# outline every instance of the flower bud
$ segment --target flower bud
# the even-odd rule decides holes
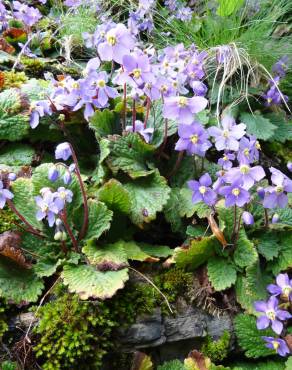
[[[280,216],[278,214],[274,214],[272,218],[272,223],[274,224],[279,222]]]
[[[70,158],[72,154],[70,144],[67,142],[65,142],[60,144],[56,147],[55,154],[55,158],[57,159],[61,159],[65,161],[69,159]]]
[[[291,172],[292,172],[292,162],[288,162],[287,165],[288,170]]]
[[[55,241],[59,241],[63,240],[62,237],[63,237],[63,233],[60,231],[59,231],[55,233],[54,238]]]
[[[63,181],[65,185],[67,185],[71,183],[72,179],[71,175],[69,171],[66,171],[66,172],[63,177]]]
[[[14,173],[9,173],[8,178],[10,181],[15,181],[17,177],[18,176]]]
[[[244,224],[249,225],[255,224],[254,223],[254,218],[252,214],[250,212],[244,211],[242,215],[242,217]]]
[[[57,170],[56,166],[52,166],[52,168],[51,166],[48,172],[48,179],[53,182],[54,182],[58,179],[59,175],[59,171]]]
[[[62,224],[62,220],[59,218],[57,218],[55,222],[55,223],[57,227],[61,227],[63,223]]]
[[[264,199],[265,195],[265,189],[262,187],[258,187],[257,189],[257,193],[260,199]]]
[[[71,173],[75,172],[76,167],[74,163],[73,163],[69,166],[68,170],[69,168],[69,172],[71,172]]]
[[[62,234],[62,238],[61,239],[62,241],[66,241],[67,239],[67,235],[65,231],[63,231]]]

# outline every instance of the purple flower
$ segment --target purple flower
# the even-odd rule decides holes
[[[249,202],[250,198],[250,195],[248,191],[241,186],[241,180],[236,180],[232,185],[220,187],[218,191],[218,193],[224,196],[225,198],[225,205],[226,207],[230,207],[236,205],[239,207],[241,207],[245,204]]]
[[[224,153],[223,157],[218,160],[218,165],[219,165],[225,170],[229,170],[233,165],[231,161],[235,159],[235,155],[231,153]]]
[[[208,101],[203,97],[198,97],[196,96],[192,98],[188,98],[182,96],[178,97],[173,97],[165,98],[165,102],[163,108],[163,117],[171,119],[177,119],[179,123],[191,124],[194,118],[194,114],[199,112],[206,108]]]
[[[54,202],[57,206],[59,210],[60,211],[64,209],[66,203],[71,203],[72,201],[73,194],[72,191],[67,189],[63,187],[59,187],[57,191],[54,194],[55,199]]]
[[[66,171],[64,175],[63,176],[63,181],[65,185],[67,185],[71,183],[72,179],[72,177],[70,171]]]
[[[31,27],[32,26],[39,21],[42,17],[42,16],[38,9],[31,7],[28,6],[19,2],[20,1],[13,1],[14,16],[18,19],[25,23],[26,25]]]
[[[273,331],[277,334],[280,335],[283,329],[283,325],[281,321],[286,320],[291,318],[290,313],[284,310],[278,309],[278,305],[279,301],[275,296],[271,296],[267,302],[263,301],[256,301],[254,304],[256,311],[264,313],[257,319],[257,329],[261,330],[265,329],[271,325]]]
[[[57,159],[61,159],[65,161],[69,159],[70,158],[72,154],[70,144],[67,142],[65,142],[60,144],[56,147],[55,154],[55,158]]]
[[[192,9],[189,7],[180,7],[177,11],[177,12],[175,16],[178,19],[185,22],[190,21],[192,18]]]
[[[64,5],[68,6],[69,7],[77,7],[81,5],[82,5],[83,1],[84,0],[65,0]]]
[[[114,60],[116,62],[122,64],[123,59],[124,55],[128,54],[130,50],[134,49],[135,41],[133,37],[130,33],[128,29],[122,24],[117,24],[116,26],[107,32],[105,36],[105,40],[98,45],[98,52],[101,59],[105,61],[110,61]]]
[[[182,124],[178,125],[178,131],[179,139],[175,146],[175,150],[179,151],[186,150],[188,154],[192,155],[193,154],[200,155],[198,156],[204,157],[207,150],[212,146],[208,138],[209,137],[207,131],[203,128],[201,124],[195,122],[190,125]]]
[[[42,196],[36,196],[35,199],[36,205],[37,205],[39,209],[36,214],[36,218],[40,221],[46,218],[50,227],[54,225],[56,216],[59,212],[60,211],[56,203],[55,202],[55,195],[48,189],[43,189]]]
[[[223,64],[228,62],[228,61],[231,57],[232,53],[231,48],[229,45],[221,45],[223,46],[219,46],[215,49],[217,49],[217,61],[219,64]]]
[[[272,223],[275,224],[279,222],[280,218],[280,217],[277,213],[273,215],[272,218]]]
[[[229,116],[225,116],[222,120],[222,125],[223,129],[213,126],[208,129],[210,135],[215,138],[215,146],[217,150],[229,150],[238,151],[239,147],[239,143],[238,140],[242,138],[245,134],[246,125],[242,123],[237,125],[233,117]]]
[[[153,128],[148,128],[144,129],[144,123],[138,120],[136,120],[135,123],[135,128],[134,132],[136,132],[140,134],[144,138],[145,142],[149,143],[151,140],[154,130]],[[126,131],[131,132],[133,132],[133,127],[132,125],[130,126],[126,126]]]
[[[239,143],[239,150],[238,155],[237,157],[239,162],[244,163],[253,163],[253,162],[258,160],[259,158],[259,151],[261,147],[259,143],[254,136],[250,136],[250,138],[242,137]]]
[[[278,338],[276,338],[264,336],[262,337],[266,342],[266,347],[267,347],[276,351],[280,356],[284,357],[288,354],[290,354],[290,351],[285,340]]]
[[[210,175],[206,173],[198,180],[200,181],[192,180],[188,181],[188,187],[193,191],[192,202],[196,204],[197,203],[202,201],[206,203],[207,205],[211,206],[215,204],[216,200],[217,197],[215,191],[209,186],[213,183],[212,182]]]
[[[276,278],[276,286],[275,284],[271,284],[267,286],[267,290],[272,294],[275,296],[281,295],[284,298],[288,300],[292,300],[292,280],[290,280],[288,274],[286,273],[284,274],[279,274]]]
[[[254,223],[254,218],[252,214],[250,212],[244,211],[242,214],[242,219],[244,223],[244,224],[249,225],[253,225]]]
[[[288,68],[287,64],[289,61],[289,59],[287,55],[281,58],[274,64],[272,68],[272,72],[282,78],[286,75],[286,71]]]
[[[11,181],[15,181],[17,177],[18,176],[14,173],[12,172],[8,174],[8,179]]]
[[[123,58],[123,62],[124,72],[119,77],[119,81],[133,85],[137,84],[137,86],[141,86],[144,83],[148,82],[152,83],[155,81],[153,73],[151,71],[151,67],[148,56],[140,52],[136,52],[131,55],[125,55]]]
[[[97,102],[101,107],[105,107],[107,104],[109,99],[111,98],[115,98],[119,96],[119,94],[116,89],[113,88],[109,86],[107,86],[108,80],[108,76],[106,72],[103,71],[98,73],[94,73],[89,76],[87,80],[88,85],[96,87]]]
[[[36,128],[39,124],[39,119],[45,115],[50,115],[52,114],[51,103],[47,100],[42,100],[31,104],[30,111],[31,111],[30,120],[30,126],[32,129]]]
[[[59,172],[56,167],[57,166],[54,166],[50,167],[50,168],[48,172],[48,179],[53,182],[55,182],[59,177]]]
[[[257,193],[259,197],[259,198],[263,200],[265,196],[265,189],[262,187],[258,187],[257,189]]]
[[[273,208],[277,207],[281,208],[285,208],[288,203],[288,198],[287,193],[292,192],[292,181],[280,171],[272,167],[271,166],[270,171],[272,173],[271,180],[275,186],[270,186],[266,188],[265,197],[262,205],[266,208]]]
[[[265,177],[265,173],[262,167],[261,166],[257,166],[251,167],[249,165],[245,164],[241,164],[240,167],[232,168],[226,173],[225,178],[226,182],[230,182],[231,183],[238,180],[240,181],[244,189],[249,190],[255,183],[259,181]]]
[[[205,96],[208,90],[207,86],[202,82],[200,81],[195,80],[190,83],[191,88],[192,86],[193,91],[196,96]]]
[[[287,168],[291,173],[292,171],[292,162],[288,162],[287,164]]]
[[[3,182],[0,179],[0,209],[3,209],[6,203],[7,198],[8,199],[12,199],[14,197],[13,193],[9,191],[10,190],[4,188]]]

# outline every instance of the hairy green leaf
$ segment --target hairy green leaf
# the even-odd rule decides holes
[[[244,267],[249,266],[253,264],[257,261],[258,257],[258,255],[253,243],[248,239],[244,229],[241,229],[239,233],[238,239],[237,241],[235,250],[233,255],[235,264],[240,267]]]
[[[261,233],[259,234],[257,239],[255,239],[255,243],[259,252],[262,256],[264,256],[267,261],[270,261],[277,257],[280,251],[279,239],[277,235],[275,233],[271,232],[264,232],[266,233]]]
[[[251,135],[254,135],[258,138],[256,139],[267,140],[273,137],[274,133],[277,128],[275,125],[273,125],[269,119],[265,118],[260,114],[242,113],[240,116],[241,121],[247,126],[247,133]]]
[[[248,363],[240,362],[235,365],[235,367],[232,367],[231,370],[290,370],[290,368],[285,369],[285,365],[283,361],[272,361],[270,360],[266,362],[250,362]]]
[[[8,166],[20,166],[31,165],[33,158],[35,154],[35,150],[31,147],[24,144],[14,143],[8,145],[1,149],[0,154],[0,164],[4,164]]]
[[[118,134],[120,130],[120,121],[118,115],[114,112],[107,109],[102,110],[104,111],[96,111],[89,121],[89,127],[93,129],[98,140],[99,139],[109,135]]]
[[[276,129],[273,135],[273,137],[269,139],[269,141],[273,141],[274,140],[279,142],[284,143],[289,140],[292,140],[292,121],[287,121],[285,115],[286,114],[276,113],[271,113],[266,115],[266,119],[267,117],[272,123],[272,124],[276,126]]]
[[[235,283],[237,275],[236,269],[233,263],[228,262],[225,258],[221,258],[217,256],[210,258],[207,263],[208,275],[210,281],[215,290],[218,291],[224,290],[231,287]]]
[[[125,283],[128,279],[128,269],[125,268],[118,271],[108,271],[104,272],[96,270],[94,266],[88,265],[66,265],[61,275],[63,279],[64,284],[67,285],[70,292],[78,294],[82,300],[86,300],[89,298],[97,298],[102,299],[111,298],[115,294],[118,289],[122,289]]]
[[[201,202],[194,204],[192,202],[192,192],[190,189],[184,188],[180,191],[179,203],[177,205],[179,212],[180,216],[189,218],[193,216],[195,214],[200,218],[205,218],[210,215],[211,211],[211,210],[205,203]]]
[[[115,212],[119,212],[129,214],[131,209],[131,203],[130,194],[123,186],[120,182],[114,179],[111,179],[101,187],[98,191],[98,199],[102,202],[106,204],[108,208]]]
[[[278,257],[273,261],[270,264],[272,271],[275,275],[282,271],[284,271],[292,267],[292,247],[291,249],[292,241],[292,233],[290,232],[284,233],[286,232],[282,232],[279,236],[279,240],[280,250]]]
[[[130,217],[133,223],[139,225],[143,224],[145,222],[147,223],[155,219],[157,212],[163,211],[163,208],[166,204],[169,197],[170,189],[167,185],[165,178],[159,175],[159,172],[156,170],[152,175],[145,178],[138,179],[127,183],[124,186],[131,196],[132,204],[131,208]]]
[[[88,227],[87,232],[84,239],[98,239],[105,231],[109,230],[111,223],[113,212],[107,208],[105,204],[92,199],[88,199],[88,206],[89,210]]]
[[[273,336],[274,334],[271,329],[262,330],[258,330],[256,326],[256,318],[252,316],[243,314],[238,314],[234,320],[235,328],[235,332],[240,346],[245,352],[246,357],[257,358],[266,356],[274,354],[274,351],[266,347],[262,336]]]

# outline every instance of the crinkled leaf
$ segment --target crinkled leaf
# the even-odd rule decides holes
[[[290,368],[285,368],[285,365],[283,361],[272,361],[270,360],[266,362],[250,362],[248,363],[240,362],[235,365],[235,367],[232,367],[231,370],[288,370],[292,369],[292,367]]]
[[[176,248],[174,254],[174,259],[178,267],[192,269],[192,271],[204,263],[214,254],[214,250],[218,244],[214,237],[205,237],[198,239],[194,239],[190,241],[190,245],[188,247],[184,247]]]
[[[157,370],[185,370],[184,364],[181,361],[177,360],[173,360],[171,361],[166,362],[162,365],[158,366]]]
[[[266,233],[261,233],[259,234],[257,239],[254,241],[260,254],[265,257],[266,261],[270,261],[277,257],[280,251],[279,239],[277,235],[275,233],[271,232],[264,232]]]
[[[0,93],[0,140],[4,140],[15,141],[20,140],[28,134],[29,128],[29,123],[28,102],[26,102],[24,96],[22,96],[19,90],[15,89],[9,89]]]
[[[283,370],[291,370],[292,368],[292,357],[290,356],[286,362],[285,365],[285,369]]]
[[[35,154],[35,150],[31,147],[24,144],[14,143],[8,145],[1,149],[0,154],[0,164],[4,164],[8,166],[20,166],[31,165],[33,158]]]
[[[66,265],[61,275],[63,279],[64,284],[67,285],[70,292],[78,294],[83,301],[89,298],[97,298],[102,299],[111,298],[115,294],[118,289],[122,289],[125,283],[128,279],[128,269],[126,268],[116,271],[108,271],[104,272],[96,270],[94,266],[88,265]]]
[[[247,133],[251,135],[254,135],[258,138],[256,139],[267,140],[274,136],[275,130],[278,128],[273,124],[272,124],[270,120],[264,117],[260,114],[242,113],[240,116],[241,121],[247,126]]]
[[[13,202],[16,208],[26,219],[31,225],[40,230],[41,230],[43,226],[41,222],[37,221],[36,217],[37,207],[33,195],[33,186],[31,178],[21,178],[21,177],[12,183],[12,191],[14,195]]]
[[[47,98],[50,94],[52,89],[52,84],[48,81],[44,80],[40,80],[32,78],[33,79],[30,79],[25,83],[21,86],[21,91],[28,97],[30,101],[35,101],[47,99]]]
[[[237,337],[240,346],[245,352],[246,357],[253,358],[257,358],[272,355],[274,354],[274,351],[266,347],[262,336],[274,336],[274,332],[270,329],[262,330],[258,330],[256,326],[256,318],[252,316],[244,314],[240,314],[236,316],[234,321],[235,327],[235,333]]]
[[[283,143],[284,143],[289,140],[292,140],[292,121],[290,120],[291,121],[286,120],[285,114],[277,113],[271,113],[266,115],[266,119],[267,117],[276,127],[272,138],[269,139],[269,141],[277,141]]]
[[[102,110],[104,111],[96,111],[89,121],[89,127],[93,129],[98,140],[99,139],[109,135],[118,134],[120,130],[120,120],[118,115],[114,112],[107,109]]]
[[[37,276],[40,277],[48,277],[52,275],[56,272],[58,267],[62,264],[62,260],[53,258],[47,257],[46,258],[42,258],[38,260],[36,264],[34,266],[34,270]]]
[[[11,300],[18,304],[22,302],[35,302],[41,293],[44,286],[43,281],[37,277],[33,270],[21,268],[20,266],[8,259],[4,257],[0,257],[0,295],[8,300]]]
[[[152,175],[145,178],[138,179],[127,183],[124,186],[131,196],[132,204],[131,208],[130,217],[133,223],[139,225],[143,224],[144,222],[148,223],[156,218],[156,213],[161,211],[167,202],[169,197],[170,189],[167,185],[165,178],[159,175],[159,172],[156,170]]]
[[[108,208],[115,212],[119,212],[129,214],[131,207],[131,201],[129,192],[126,190],[120,182],[114,179],[111,179],[100,188],[98,192],[98,199],[102,202],[106,204]]]
[[[155,148],[151,145],[146,143],[137,133],[129,133],[123,136],[112,136],[110,139],[109,150],[110,148],[110,153],[106,160],[108,165],[114,174],[115,174],[120,170],[128,174],[131,178],[135,179],[141,177],[147,176],[152,173],[153,173],[153,169],[149,168],[148,163],[153,153]]]
[[[242,228],[239,233],[238,239],[236,245],[233,257],[234,257],[234,261],[237,266],[242,267],[250,266],[256,262],[258,258],[258,255],[253,243],[248,239],[246,234],[244,230]]]
[[[167,258],[167,257],[172,255],[174,251],[174,250],[170,248],[167,246],[159,245],[155,245],[143,243],[139,243],[139,247],[140,247],[142,251],[148,255],[155,257],[162,258]]]
[[[236,269],[233,263],[229,262],[224,258],[221,258],[217,256],[209,259],[207,264],[208,276],[211,283],[215,290],[218,291],[224,290],[231,287],[235,283],[237,275]]]
[[[180,204],[180,200],[181,198],[180,193],[181,189],[179,188],[171,188],[170,196],[164,210],[164,214],[166,219],[171,225],[172,231],[174,232],[178,232],[182,230],[183,229],[183,225],[181,217],[178,206]]]
[[[206,218],[211,212],[211,210],[205,203],[201,202],[194,204],[192,202],[192,192],[190,189],[184,188],[180,190],[180,201],[178,205],[179,209],[179,213],[181,217],[185,217],[189,218],[193,216],[195,214],[200,218]]]
[[[270,267],[275,275],[282,271],[284,271],[292,267],[292,247],[291,249],[292,241],[292,233],[290,232],[284,233],[286,232],[282,232],[279,236],[280,236],[279,243],[280,247],[280,251],[278,256],[275,260],[270,263]]]

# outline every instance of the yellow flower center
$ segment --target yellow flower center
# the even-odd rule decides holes
[[[41,211],[45,213],[49,210],[49,209],[48,205],[45,205],[41,207]]]
[[[163,92],[167,92],[168,90],[168,86],[166,85],[162,85],[161,88],[162,93]]]
[[[261,150],[261,146],[259,142],[257,140],[255,145],[256,149]]]
[[[223,132],[223,137],[228,138],[229,136],[229,131],[225,130]]]
[[[150,83],[146,83],[145,86],[145,88],[150,89],[152,88],[152,84]]]
[[[60,192],[59,194],[62,199],[66,199],[66,192],[64,191]]]
[[[116,44],[117,40],[115,36],[113,35],[108,35],[107,38],[108,45],[109,43],[112,47],[113,46]]]
[[[74,89],[78,89],[80,85],[79,84],[78,82],[74,82],[73,84],[72,82],[72,86]]]
[[[272,101],[271,97],[270,99],[269,97],[267,100],[268,103],[271,103]]]
[[[165,62],[164,60],[163,65],[165,68],[169,67],[169,64],[166,60]]]
[[[240,168],[240,172],[243,174],[248,174],[250,170],[250,167],[247,165],[242,165]]]
[[[104,85],[106,85],[104,80],[99,80],[97,83],[98,87],[102,88],[106,86]]]
[[[280,344],[276,341],[273,341],[272,344],[274,349],[277,351]]]
[[[205,186],[201,186],[199,187],[199,191],[201,194],[205,194],[207,189],[206,188]]]
[[[276,192],[278,193],[282,193],[284,189],[282,186],[276,186]]]
[[[236,188],[235,187],[232,191],[232,194],[236,196],[238,196],[240,193],[240,189]]]
[[[285,298],[288,298],[292,290],[292,288],[288,286],[284,286],[286,287],[282,288],[282,293]]]
[[[247,148],[245,148],[243,152],[245,156],[249,157],[249,149]]]
[[[192,135],[190,138],[191,142],[194,144],[196,144],[198,141],[198,135]]]
[[[141,76],[142,71],[141,70],[140,68],[137,68],[133,70],[132,73],[135,79],[136,78],[140,78]]]
[[[225,155],[224,154],[223,159],[224,161],[228,161],[228,157]]]
[[[183,97],[180,97],[178,101],[178,105],[181,107],[185,107],[187,104],[187,98]]]
[[[269,310],[271,311],[266,311],[266,315],[269,319],[273,321],[273,319],[274,321],[276,317],[275,312],[274,310]]]

